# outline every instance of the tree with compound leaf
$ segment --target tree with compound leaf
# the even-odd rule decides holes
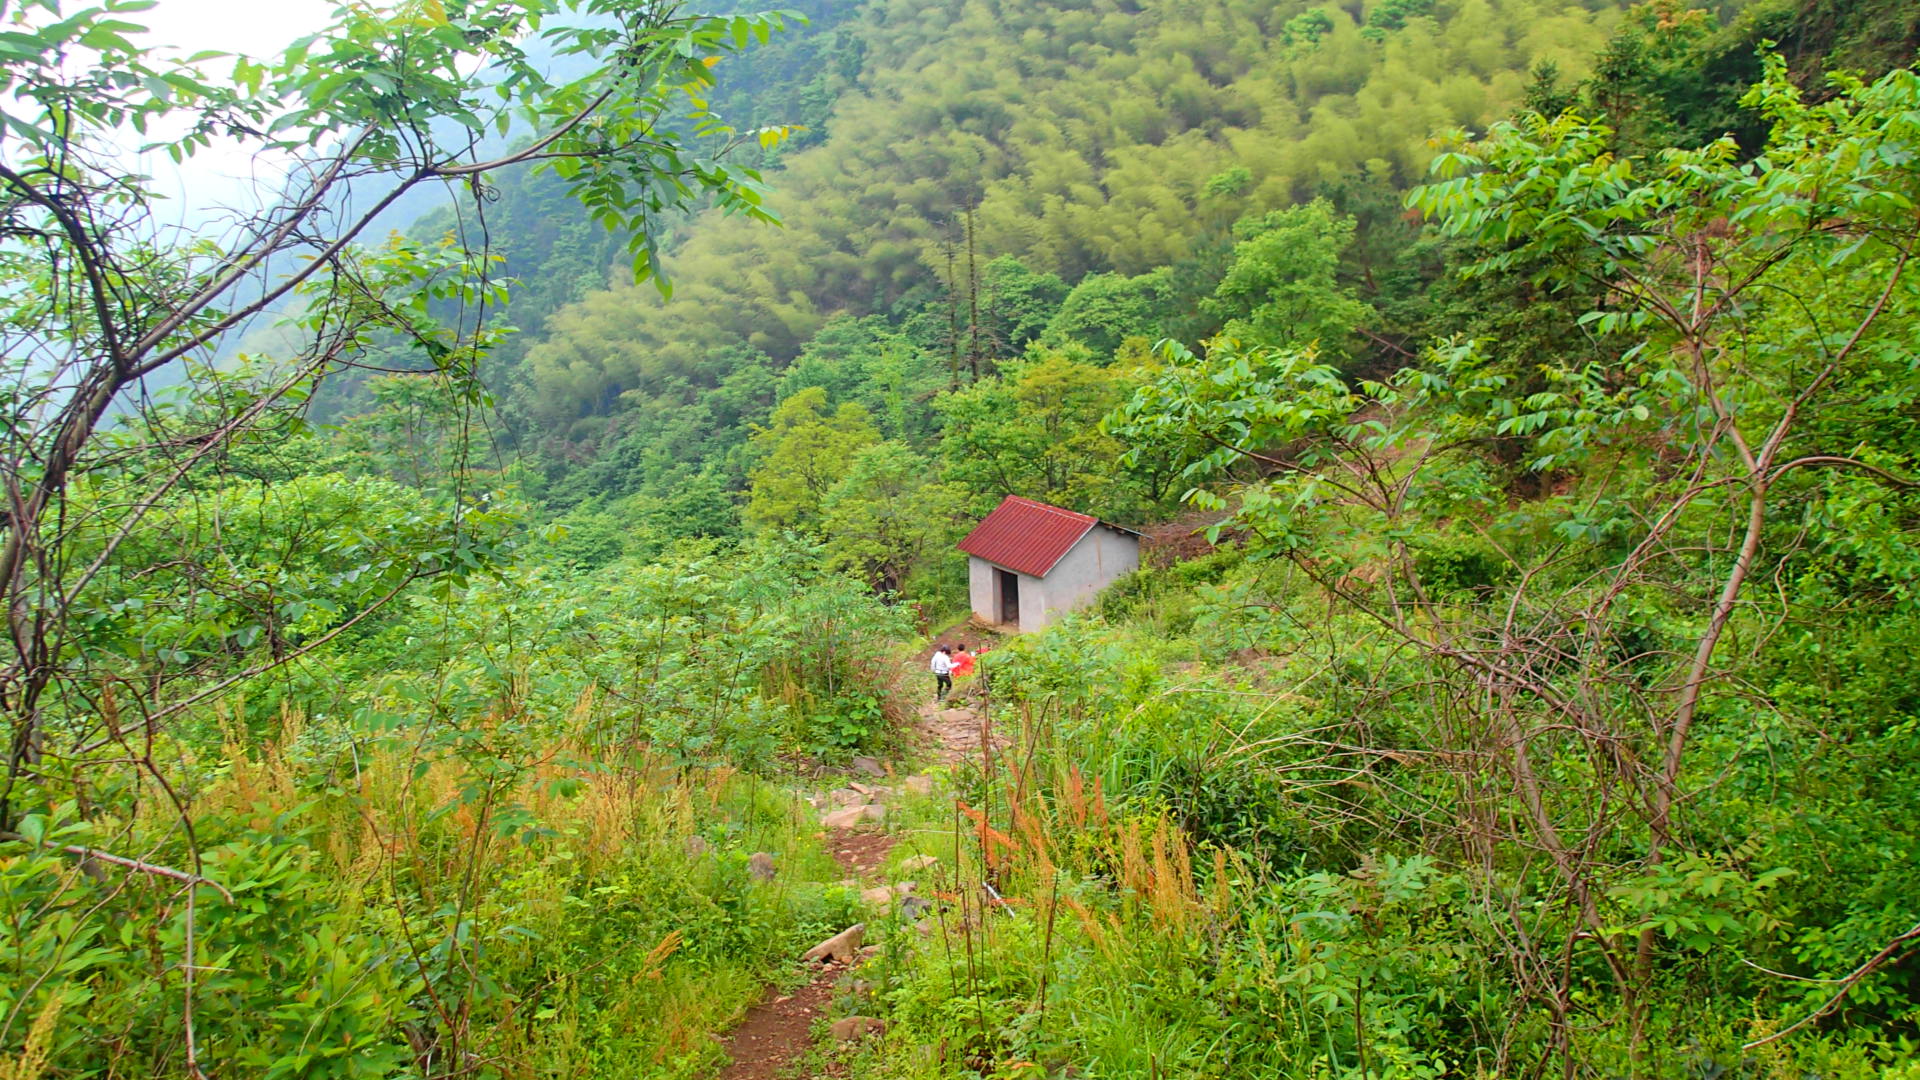
[[[129,535],[147,510],[218,450],[299,403],[316,378],[380,349],[380,363],[448,374],[470,395],[482,395],[476,368],[502,331],[494,317],[508,295],[482,239],[488,176],[515,165],[551,169],[601,224],[632,234],[637,275],[658,275],[657,226],[663,215],[701,201],[767,220],[757,176],[725,165],[718,155],[739,138],[700,106],[712,83],[711,61],[781,27],[780,16],[692,17],[673,4],[604,0],[415,0],[390,7],[342,6],[333,24],[268,60],[179,52],[147,43],[132,17],[150,3],[118,0],[68,14],[57,0],[22,6],[0,49],[0,93],[7,95],[0,176],[0,266],[11,285],[0,325],[0,362],[7,370],[0,468],[8,524],[0,548],[0,597],[13,629],[0,670],[0,702],[10,721],[6,784],[31,767],[47,710],[63,711],[62,622],[119,545],[110,541],[88,565],[67,565],[70,531],[97,525],[64,515],[70,484],[110,465],[121,488],[114,530]],[[289,180],[254,212],[213,213],[192,238],[163,225],[152,180],[127,173],[116,149],[137,140],[179,162],[216,147],[235,146],[284,161]],[[228,339],[276,313],[292,313],[300,346],[225,395],[224,410],[136,448],[102,446],[109,418],[140,409],[143,392],[156,381],[219,381],[211,361]],[[378,216],[412,190],[440,186],[459,199],[465,244],[437,246],[375,236]],[[579,78],[554,78],[528,51],[536,38],[557,57],[586,61]],[[489,134],[519,136],[519,149],[490,157],[482,152]],[[453,318],[435,318],[434,302],[456,304]]]
[[[1492,791],[1494,827],[1465,810],[1450,841],[1478,867],[1491,921],[1511,921],[1527,942],[1511,951],[1513,985],[1545,1015],[1548,1053],[1567,1068],[1647,1073],[1649,1050],[1691,1037],[1674,1002],[1697,986],[1741,984],[1791,1003],[1754,1021],[1743,1053],[1787,1037],[1846,1007],[1898,1011],[1910,997],[1888,970],[1920,932],[1912,904],[1788,885],[1827,876],[1836,854],[1818,832],[1858,818],[1868,830],[1899,829],[1880,809],[1904,804],[1915,747],[1903,707],[1836,716],[1831,692],[1810,708],[1783,672],[1817,668],[1823,648],[1843,654],[1907,618],[1920,571],[1920,449],[1911,424],[1920,237],[1920,74],[1903,68],[1873,83],[1840,79],[1830,100],[1808,102],[1776,58],[1745,101],[1772,125],[1765,152],[1747,161],[1732,139],[1645,156],[1620,155],[1616,131],[1575,114],[1524,116],[1440,156],[1435,179],[1408,200],[1470,251],[1469,275],[1514,277],[1593,302],[1563,333],[1587,336],[1601,358],[1565,360],[1497,340],[1450,340],[1385,380],[1354,380],[1295,344],[1217,339],[1204,357],[1170,345],[1162,369],[1111,425],[1128,442],[1181,447],[1197,502],[1228,512],[1256,555],[1287,560],[1336,604],[1424,662],[1371,688],[1382,703],[1417,692],[1435,712],[1378,749],[1449,760],[1466,808]],[[1846,765],[1826,763],[1833,739],[1853,746]],[[1905,686],[1902,671],[1850,675]],[[1910,862],[1884,871],[1910,883]]]
[[[317,380],[350,365],[433,374],[450,403],[485,405],[478,367],[506,330],[497,317],[509,294],[486,240],[490,178],[512,167],[550,170],[596,223],[631,236],[636,276],[659,281],[658,239],[664,218],[696,204],[769,221],[757,175],[723,160],[742,138],[706,108],[714,61],[782,28],[784,15],[704,17],[655,0],[429,0],[342,5],[325,28],[265,60],[151,45],[135,19],[151,0],[112,0],[76,10],[52,0],[9,6],[0,52],[0,417],[0,605],[9,629],[0,651],[0,709],[8,726],[0,791],[0,839],[37,845],[90,828],[83,819],[132,821],[145,790],[166,792],[178,823],[177,868],[80,847],[88,863],[185,883],[183,936],[173,901],[152,917],[183,985],[178,1048],[149,1047],[193,1077],[205,1076],[194,1020],[197,980],[226,978],[195,950],[194,900],[205,882],[191,814],[152,745],[191,710],[349,631],[422,578],[458,582],[490,566],[497,516],[482,494],[461,487],[409,523],[412,543],[369,544],[343,507],[356,493],[304,479],[266,500],[219,483],[230,450],[298,433],[301,409]],[[239,211],[199,206],[191,235],[165,223],[160,185],[128,171],[125,154],[136,145],[180,162],[227,147],[272,161],[287,178]],[[294,503],[342,525],[321,556],[191,550],[130,567],[158,522],[180,526],[180,536],[244,537],[219,515],[242,510],[265,524]],[[434,187],[455,200],[456,240],[440,244],[379,235],[381,215],[411,193]],[[436,999],[422,1069],[465,1068],[461,1008]],[[222,351],[274,317],[290,322],[276,356],[235,361]],[[156,596],[193,636],[192,649],[150,638],[165,621],[130,602]],[[105,627],[125,629],[126,649],[96,649]],[[244,641],[261,624],[273,647],[248,651]],[[285,1061],[309,1062],[296,1031]],[[167,387],[189,407],[155,403]],[[552,59],[579,75],[551,75]]]

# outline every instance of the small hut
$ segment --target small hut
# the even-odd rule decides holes
[[[970,603],[975,616],[989,624],[1027,632],[1040,629],[1067,612],[1087,605],[1109,582],[1139,567],[1141,535],[1090,516],[1017,496],[1009,496],[957,545],[969,555]]]

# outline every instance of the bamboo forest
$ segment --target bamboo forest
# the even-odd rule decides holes
[[[0,0],[0,1080],[1867,1080],[1920,1080],[1920,7],[1909,0],[784,0]]]

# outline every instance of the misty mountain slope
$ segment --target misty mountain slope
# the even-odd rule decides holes
[[[616,407],[624,392],[656,393],[679,380],[709,386],[732,368],[722,349],[743,344],[784,362],[834,313],[887,313],[929,301],[959,212],[974,209],[979,261],[1007,255],[1071,281],[1100,269],[1135,273],[1182,259],[1198,239],[1245,215],[1310,197],[1320,184],[1359,175],[1398,187],[1420,176],[1436,129],[1485,123],[1518,103],[1532,67],[1543,59],[1576,76],[1618,15],[1613,5],[1568,6],[1531,0],[1394,0],[1351,8],[1222,0],[1003,3],[986,0],[877,0],[843,27],[861,42],[858,83],[837,98],[826,141],[790,155],[769,179],[784,230],[710,216],[693,223],[670,265],[677,291],[663,303],[648,285],[592,293],[553,319],[547,339],[530,349],[531,413],[547,431]]]

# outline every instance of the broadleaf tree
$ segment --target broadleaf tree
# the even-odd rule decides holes
[[[0,598],[10,629],[0,653],[0,703],[9,727],[0,799],[0,835],[62,804],[90,804],[148,782],[173,791],[151,752],[133,748],[113,715],[140,715],[149,738],[188,707],[336,637],[419,578],[460,581],[488,568],[494,531],[487,495],[452,484],[432,541],[370,554],[384,589],[328,612],[302,606],[297,633],[213,683],[196,679],[201,662],[167,647],[120,656],[76,647],[75,613],[106,611],[130,579],[116,568],[147,520],[184,492],[218,492],[206,478],[228,451],[290,430],[317,380],[350,365],[432,375],[451,402],[486,404],[479,367],[507,329],[498,314],[511,293],[485,237],[490,178],[511,167],[552,170],[588,218],[631,239],[635,277],[659,279],[659,238],[669,217],[698,205],[772,222],[757,173],[725,162],[742,141],[777,142],[784,129],[736,133],[706,107],[717,59],[764,40],[789,22],[786,14],[703,16],[657,0],[420,0],[339,6],[327,24],[271,58],[194,54],[152,43],[137,19],[150,0],[113,0],[75,9],[55,0],[9,5],[0,53],[0,318],[1,499]],[[252,154],[286,179],[238,210],[188,204],[190,232],[167,222],[165,185],[128,167],[132,148],[185,165],[214,150]],[[455,242],[429,243],[383,233],[383,213],[423,189],[439,189],[454,204]],[[241,558],[222,561],[219,593],[271,612],[276,566]],[[196,964],[189,903],[181,1057],[187,1075],[202,1075],[191,1017]],[[287,323],[270,357],[234,359],[235,342],[277,318]],[[93,758],[104,772],[128,766],[150,775],[134,783],[78,779]],[[217,637],[234,620],[182,610],[179,617]],[[195,886],[200,855],[190,842],[175,875]],[[161,562],[149,574],[181,573],[181,564]]]
[[[1520,930],[1511,976],[1547,1018],[1549,1053],[1573,1072],[1585,1061],[1639,1073],[1649,1047],[1675,1044],[1673,1004],[1691,976],[1780,930],[1769,892],[1785,875],[1805,821],[1797,795],[1833,781],[1822,749],[1838,738],[1855,748],[1843,767],[1849,807],[1905,796],[1900,720],[1873,712],[1841,722],[1796,707],[1793,687],[1757,683],[1769,667],[1814,667],[1823,645],[1843,651],[1906,615],[1920,563],[1911,528],[1920,481],[1910,410],[1916,395],[1912,328],[1920,310],[1913,258],[1920,241],[1920,73],[1900,68],[1871,84],[1843,78],[1827,101],[1809,101],[1776,58],[1746,100],[1772,124],[1765,152],[1747,161],[1732,138],[1647,156],[1620,155],[1612,128],[1574,113],[1523,115],[1445,153],[1408,201],[1466,248],[1469,275],[1523,275],[1542,288],[1594,300],[1562,333],[1587,335],[1602,357],[1547,358],[1503,340],[1442,340],[1417,362],[1380,381],[1351,379],[1298,344],[1216,339],[1204,358],[1169,344],[1162,371],[1117,414],[1111,429],[1135,445],[1180,447],[1196,501],[1226,512],[1251,553],[1288,561],[1335,604],[1424,661],[1371,689],[1381,703],[1415,690],[1451,719],[1401,729],[1392,750],[1444,758],[1481,808],[1462,813],[1452,840],[1493,902],[1487,914]],[[1750,1051],[1879,992],[1889,959],[1920,932],[1912,906],[1836,897],[1825,924],[1795,929],[1792,951],[1819,960],[1795,978],[1817,986],[1802,1020],[1754,1037]],[[1725,784],[1757,745],[1782,781],[1768,793]],[[1688,882],[1731,850],[1738,869],[1697,890]],[[1576,1011],[1617,1021],[1584,1025]]]

